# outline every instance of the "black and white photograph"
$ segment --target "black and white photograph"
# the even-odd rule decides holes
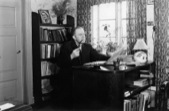
[[[169,22],[169,0],[0,0],[0,111],[169,111]]]

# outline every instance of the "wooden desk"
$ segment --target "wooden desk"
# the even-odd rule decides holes
[[[111,109],[112,107],[115,108],[122,108],[123,102],[123,80],[124,76],[123,73],[119,72],[120,73],[116,73],[116,71],[103,71],[98,69],[81,67],[74,67],[73,70],[73,97],[75,104],[76,109],[78,105],[79,106],[82,106],[83,108],[100,109]]]
[[[112,109],[118,111],[123,111],[124,93],[126,85],[131,83],[135,80],[139,78],[139,70],[144,69],[151,69],[152,63],[151,64],[147,64],[143,66],[129,67],[128,69],[121,71],[117,70],[113,70],[113,66],[103,66],[109,70],[102,70],[97,67],[96,68],[92,67],[73,67],[73,96],[74,108],[77,109],[102,109],[104,110],[109,109],[107,110]],[[147,89],[145,88],[137,90],[137,94],[141,91]]]

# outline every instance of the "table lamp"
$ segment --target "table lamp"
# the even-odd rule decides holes
[[[138,38],[135,45],[134,46],[133,51],[134,49],[134,60],[137,62],[142,63],[146,63],[148,59],[146,58],[148,57],[147,54],[148,47],[145,42],[143,38]]]

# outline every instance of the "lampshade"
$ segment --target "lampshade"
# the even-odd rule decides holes
[[[148,48],[148,47],[145,42],[143,38],[138,38],[135,45],[134,46],[133,50],[147,50]]]

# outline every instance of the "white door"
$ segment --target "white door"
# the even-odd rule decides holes
[[[21,26],[22,22],[21,17],[21,4],[22,0],[0,0],[0,102],[9,101],[13,101],[17,100],[22,102],[23,100],[23,87],[22,68],[22,45],[21,34],[22,36],[21,30]]]

